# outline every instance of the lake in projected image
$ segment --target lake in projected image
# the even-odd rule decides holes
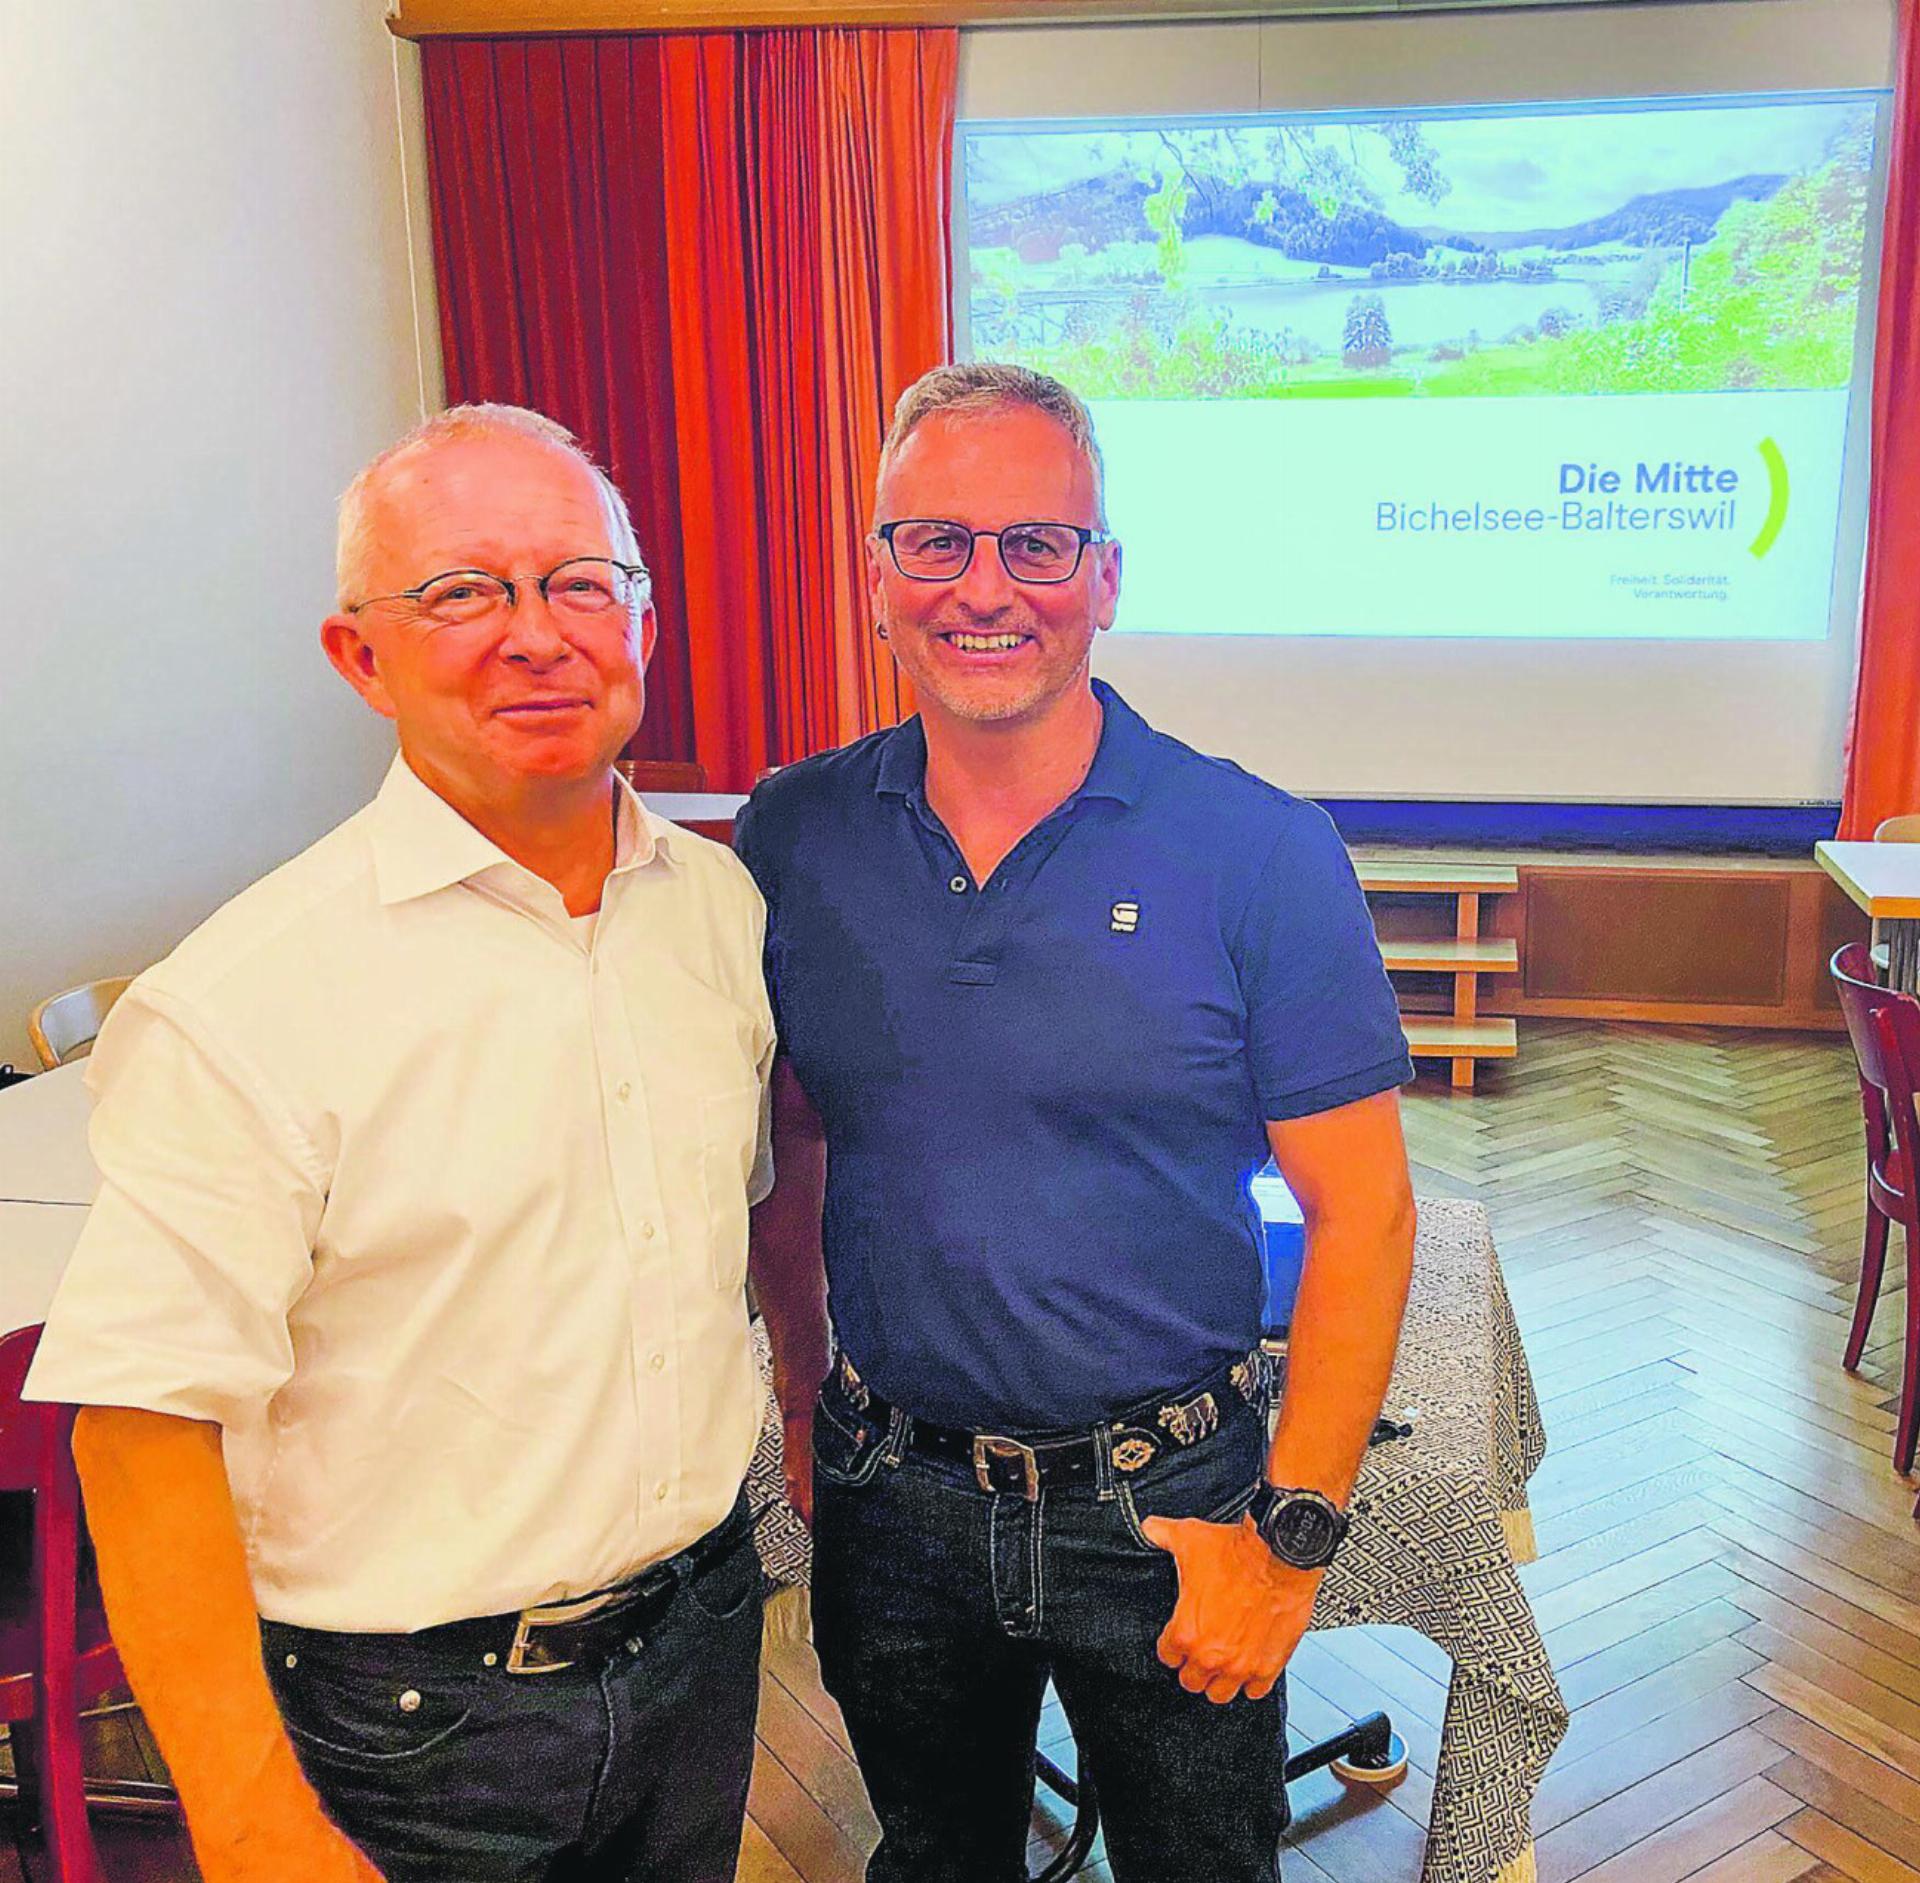
[[[1492,395],[1845,387],[1849,379],[1873,150],[1875,99],[1828,96],[1548,110],[1489,109],[1391,117],[1139,121],[1095,127],[967,125],[963,132],[971,350],[1051,370],[1090,398]]]

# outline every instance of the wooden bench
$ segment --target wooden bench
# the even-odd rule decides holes
[[[1361,886],[1367,894],[1400,897],[1452,897],[1456,908],[1452,937],[1379,937],[1382,957],[1388,971],[1452,976],[1452,1009],[1442,1015],[1404,1014],[1403,1027],[1413,1056],[1449,1059],[1453,1088],[1472,1091],[1478,1060],[1515,1057],[1518,1047],[1514,1020],[1479,1016],[1479,975],[1518,972],[1518,944],[1511,939],[1480,937],[1481,897],[1513,892],[1520,886],[1515,867],[1425,856],[1408,858],[1363,858],[1355,860]]]

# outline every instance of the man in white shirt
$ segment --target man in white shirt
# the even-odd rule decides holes
[[[90,1067],[101,1192],[50,1316],[29,1388],[83,1406],[75,1442],[117,1643],[177,1781],[207,1883],[536,1883],[721,1883],[735,1868],[754,1734],[761,1587],[742,1488],[760,1417],[743,1293],[749,1207],[771,1183],[763,1097],[773,1049],[758,894],[731,853],[654,817],[612,769],[640,720],[656,617],[624,502],[561,427],[518,408],[466,407],[435,418],[369,465],[341,503],[340,608],[321,629],[332,665],[398,730],[400,753],[374,803],[234,900],[126,992]]]

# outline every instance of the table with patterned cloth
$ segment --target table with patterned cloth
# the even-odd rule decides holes
[[[1322,1585],[1312,1624],[1316,1629],[1375,1624],[1415,1628],[1449,1653],[1453,1672],[1438,1753],[1422,1883],[1530,1883],[1535,1875],[1529,1810],[1536,1786],[1567,1727],[1567,1712],[1515,1568],[1534,1554],[1525,1486],[1545,1451],[1545,1431],[1483,1208],[1467,1201],[1422,1199],[1409,1308],[1387,1402],[1389,1409],[1416,1408],[1412,1434],[1372,1448],[1354,1490],[1352,1531]],[[770,1578],[788,1586],[804,1586],[810,1569],[807,1535],[783,1501],[779,1421],[770,1408],[750,1477],[762,1554]]]

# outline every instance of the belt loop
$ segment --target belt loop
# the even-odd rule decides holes
[[[881,1462],[890,1468],[897,1468],[902,1462],[911,1436],[911,1417],[901,1408],[896,1406],[891,1409]]]
[[[1112,1458],[1112,1427],[1104,1421],[1094,1427],[1091,1437],[1094,1449],[1096,1502],[1103,1503],[1114,1501],[1117,1495]]]

